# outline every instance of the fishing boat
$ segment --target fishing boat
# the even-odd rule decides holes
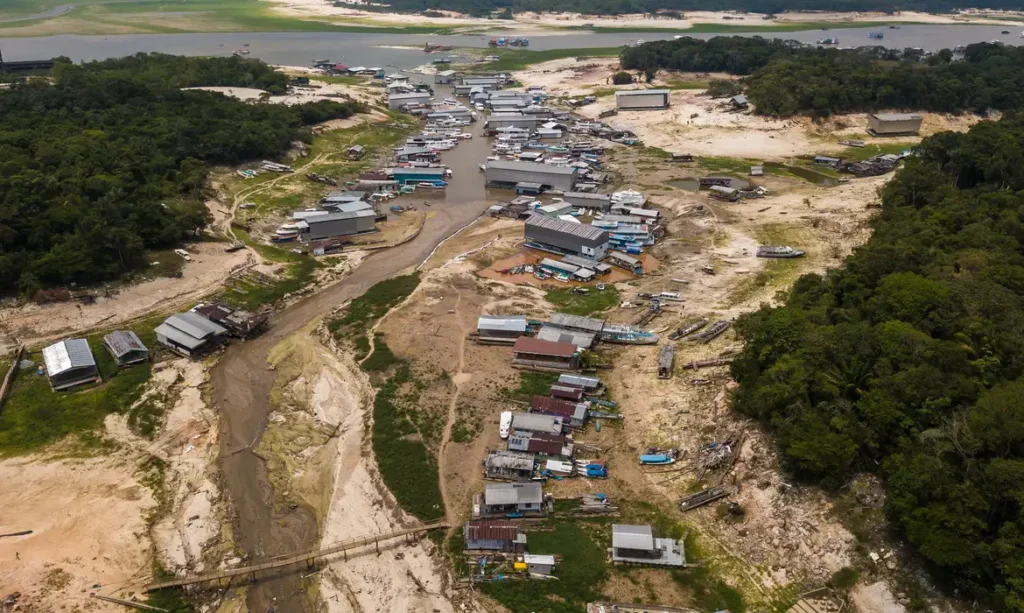
[[[615,344],[628,344],[643,345],[656,344],[658,340],[657,334],[649,332],[624,324],[618,324],[610,323],[605,325],[599,335],[602,341]]]
[[[437,182],[421,182],[416,184],[418,189],[424,189],[441,190],[446,189],[446,183],[442,181]]]
[[[678,340],[692,334],[707,325],[709,319],[701,319],[678,329],[669,336],[669,340]]]
[[[706,329],[699,333],[693,336],[693,340],[701,344],[705,344],[716,338],[726,331],[731,326],[731,322],[727,320],[718,320]]]
[[[762,258],[798,258],[804,256],[805,252],[801,250],[796,250],[789,246],[776,246],[762,245],[757,248],[756,256]]]

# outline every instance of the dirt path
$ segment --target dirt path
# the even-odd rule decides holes
[[[236,548],[250,559],[286,554],[316,546],[318,536],[315,516],[305,508],[275,509],[266,463],[254,452],[266,427],[270,410],[269,394],[276,378],[275,373],[268,369],[267,356],[274,346],[315,319],[328,313],[341,304],[362,294],[373,284],[422,262],[438,243],[481,215],[488,205],[480,177],[470,170],[473,162],[486,154],[487,144],[484,139],[470,139],[445,156],[445,161],[457,169],[443,202],[434,203],[432,215],[415,238],[397,247],[372,254],[346,279],[297,302],[277,314],[268,333],[252,341],[232,345],[211,371],[212,396],[221,414],[220,466],[224,490],[228,494],[235,517],[234,535]],[[285,575],[258,582],[248,591],[248,609],[262,613],[272,606],[279,611],[297,612],[309,610],[308,596],[297,577]]]
[[[454,386],[454,390],[449,404],[446,422],[437,455],[438,465],[439,487],[446,512],[446,516],[451,525],[449,532],[454,531],[458,524],[458,514],[449,502],[446,479],[447,465],[445,451],[450,439],[457,412],[456,408],[461,386],[469,374],[464,372],[465,358],[465,336],[467,332],[459,323],[458,327],[460,338],[458,349],[458,367],[452,379]],[[458,309],[462,298],[462,292],[458,291],[454,309],[456,322],[461,322]]]

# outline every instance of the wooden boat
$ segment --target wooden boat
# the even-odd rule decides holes
[[[789,246],[778,246],[762,245],[757,248],[756,256],[760,258],[798,258],[804,256],[805,252],[801,250],[796,250]]]
[[[692,334],[707,325],[709,319],[701,319],[678,329],[669,336],[669,340],[678,340]]]

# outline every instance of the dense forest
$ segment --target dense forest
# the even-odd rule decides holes
[[[1011,112],[1001,122],[981,122],[965,134],[945,132],[926,139],[882,193],[882,213],[872,221],[874,235],[836,270],[799,279],[781,307],[761,309],[740,319],[737,328],[746,345],[731,369],[738,384],[734,409],[763,421],[774,430],[783,460],[798,477],[838,489],[856,472],[875,472],[886,479],[886,512],[892,523],[943,578],[940,584],[983,598],[998,611],[1024,612],[1024,294],[1024,117]]]
[[[509,8],[514,11],[573,12],[594,15],[614,15],[662,12],[668,16],[681,11],[746,11],[771,14],[789,11],[831,11],[850,12],[869,11],[890,12],[905,11],[946,12],[965,7],[963,3],[949,0],[578,0],[391,0],[378,9],[414,12],[438,9],[456,11],[478,16]],[[973,0],[969,6],[980,8],[1005,9],[1022,9],[1024,5],[1021,0]],[[374,4],[368,4],[365,8],[373,9]]]
[[[623,50],[621,60],[624,68],[634,70],[668,69],[705,72],[718,71],[747,76],[744,81],[748,97],[753,102],[758,113],[779,116],[807,113],[823,116],[836,113],[891,109],[904,109],[943,112],[1010,110],[1024,105],[1024,48],[990,43],[969,45],[960,57],[947,50],[925,57],[916,50],[897,51],[877,47],[843,50],[801,46],[792,42],[759,38],[717,37],[707,41],[689,38],[651,43]]]
[[[181,91],[181,87],[209,85],[248,86],[283,92],[286,78],[259,61],[237,58],[192,58],[140,54],[128,58],[76,65],[59,59],[50,81],[39,79],[16,83],[0,93],[0,289],[30,294],[39,288],[72,282],[87,283],[109,280],[146,264],[145,250],[170,247],[205,226],[209,216],[201,198],[208,164],[229,164],[283,154],[294,140],[310,138],[304,126],[335,118],[347,117],[362,109],[355,103],[322,102],[291,107],[271,104],[249,104],[208,91]]]

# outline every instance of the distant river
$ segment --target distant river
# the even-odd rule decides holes
[[[0,38],[0,47],[6,60],[24,60],[66,56],[75,61],[104,59],[142,52],[158,52],[183,55],[228,55],[248,44],[251,55],[272,64],[291,65],[309,65],[314,59],[325,58],[348,65],[391,66],[409,70],[439,56],[425,54],[420,51],[385,48],[398,45],[418,47],[427,42],[467,47],[486,47],[489,36],[455,35],[449,36],[359,33],[263,33],[216,33],[77,36],[73,35],[21,38]],[[877,41],[868,38],[868,29],[861,28],[779,33],[735,33],[735,35],[777,37],[811,43],[825,37],[838,38],[841,48],[876,44],[897,48],[914,47],[935,50],[978,42],[997,40],[1014,45],[1023,43],[1020,28],[1000,26],[938,25],[903,25],[899,30],[883,29],[884,39]],[[632,43],[640,39],[647,41],[673,38],[671,33],[562,33],[530,36],[530,49],[539,50],[592,47],[616,47]],[[695,34],[695,38],[706,39],[723,34]],[[1002,35],[1001,30],[1009,30],[1010,34]]]

